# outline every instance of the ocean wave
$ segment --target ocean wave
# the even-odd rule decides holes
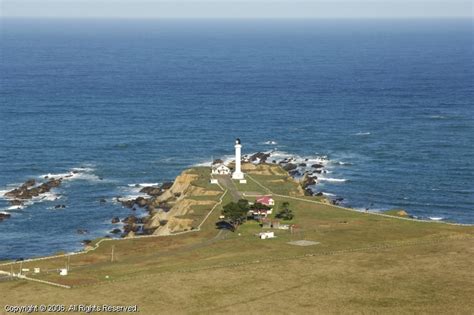
[[[441,115],[431,115],[429,116],[428,117],[428,118],[433,119],[445,119],[448,117]]]
[[[278,143],[276,141],[270,140],[268,141],[263,142],[263,144],[268,145],[277,145]]]
[[[372,134],[369,132],[358,132],[353,135],[359,136],[363,136],[370,135]]]
[[[204,160],[204,161],[193,164],[193,166],[198,167],[207,166],[205,167],[210,167],[214,161],[216,159],[220,159],[222,160],[224,164],[228,164],[234,161],[235,159],[235,155],[225,155],[221,157],[215,157],[214,159]],[[249,156],[252,154],[245,154]]]
[[[436,221],[440,221],[444,219],[443,217],[427,217],[431,220]]]
[[[3,198],[5,194],[13,189],[12,187],[12,189],[2,190],[0,190],[0,197],[2,197]]]
[[[147,187],[155,187],[160,185],[162,183],[138,183],[136,184],[128,184],[128,187],[137,187],[135,188],[142,187],[140,188]]]
[[[94,182],[103,180],[102,178],[93,173],[96,169],[89,167],[75,167],[64,173],[51,173],[40,175],[39,178],[43,179],[60,178],[64,181],[81,180]]]
[[[321,193],[325,196],[333,197],[331,196],[336,196],[336,195],[332,193],[323,192]]]
[[[22,210],[26,207],[23,205],[15,205],[4,209],[4,210],[8,211],[21,210]]]
[[[61,197],[62,196],[51,192],[47,192],[39,196],[33,198],[32,200],[35,201],[52,201],[59,200]]]
[[[339,165],[345,166],[349,166],[353,165],[352,163],[348,162],[338,161],[334,161],[334,164]]]
[[[347,180],[347,179],[331,178],[318,177],[319,182],[320,181],[335,182],[346,182]]]

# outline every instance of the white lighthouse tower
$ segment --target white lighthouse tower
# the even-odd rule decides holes
[[[239,138],[237,138],[235,142],[235,170],[232,175],[232,178],[235,179],[242,180],[244,179],[244,175],[241,170],[241,149],[242,147],[241,142]]]

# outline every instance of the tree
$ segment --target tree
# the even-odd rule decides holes
[[[257,203],[252,204],[250,207],[251,210],[269,210],[272,208],[264,204],[256,202]]]
[[[286,220],[292,220],[294,217],[293,213],[291,209],[289,209],[289,203],[287,202],[283,202],[281,206],[282,209],[279,212],[276,216],[278,218]]]
[[[245,222],[249,208],[248,200],[241,199],[237,202],[231,202],[225,205],[223,209],[222,213],[228,221],[232,226],[235,231],[241,223]]]

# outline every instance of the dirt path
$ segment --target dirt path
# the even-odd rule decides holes
[[[226,189],[228,190],[228,191],[231,195],[234,201],[239,201],[237,200],[242,199],[242,194],[237,188],[230,176],[222,175],[216,175],[215,178],[218,179],[220,185]]]

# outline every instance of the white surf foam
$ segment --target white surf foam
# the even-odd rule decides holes
[[[62,178],[62,180],[67,181],[75,180],[96,181],[100,181],[101,179],[100,177],[93,173],[94,169],[90,167],[75,167],[77,168],[73,168],[69,171],[64,173],[51,173],[40,175],[39,178],[44,179],[49,179],[53,178],[57,179]]]
[[[372,134],[369,132],[358,132],[353,135],[359,136],[363,136],[370,135]]]
[[[443,217],[429,217],[430,220],[436,221],[440,221],[444,219]]]
[[[23,205],[13,205],[15,206],[11,206],[5,209],[5,210],[9,211],[20,210],[24,209],[25,206]]]
[[[279,144],[275,141],[271,140],[267,141],[266,141],[262,144],[271,145],[275,145]]]
[[[40,195],[40,196],[33,198],[36,202],[36,200],[41,201],[53,201],[57,200],[61,198],[61,196],[53,193],[51,192],[47,192],[45,193]]]
[[[335,194],[324,192],[321,193],[325,196],[337,196]]]
[[[129,187],[136,187],[136,188],[140,187],[144,188],[142,187],[155,187],[160,185],[160,183],[138,183],[136,184],[128,184]]]
[[[319,182],[320,181],[335,182],[346,182],[347,180],[347,179],[331,178],[318,177]]]
[[[338,161],[333,162],[338,165],[349,165],[349,166],[353,164],[349,162]]]

